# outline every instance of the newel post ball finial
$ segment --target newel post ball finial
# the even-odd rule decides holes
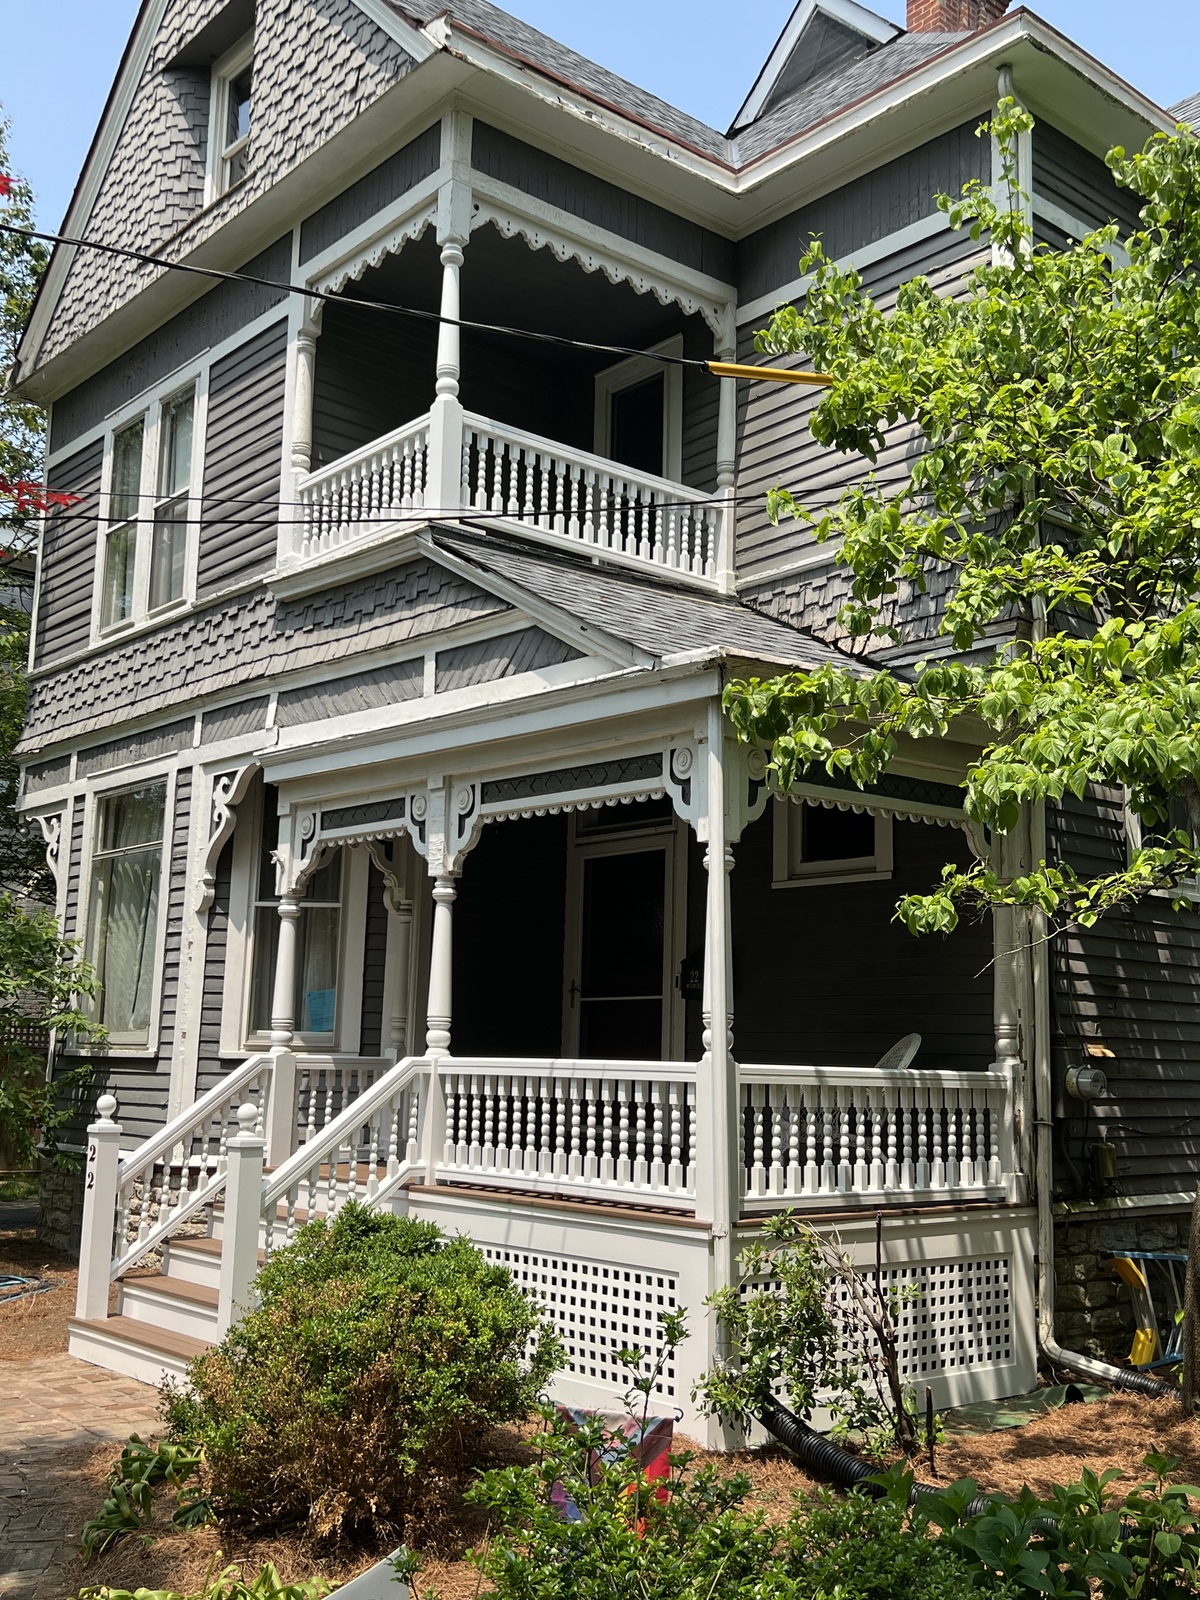
[[[249,1137],[255,1134],[259,1114],[257,1106],[250,1102],[246,1102],[237,1107],[236,1116],[241,1136]]]
[[[100,1096],[97,1102],[97,1112],[99,1119],[103,1122],[110,1122],[114,1120],[118,1105],[116,1097],[110,1093],[105,1093]]]

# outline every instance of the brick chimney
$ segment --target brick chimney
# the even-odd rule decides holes
[[[907,28],[910,33],[955,32],[979,29],[997,20],[1006,10],[1010,0],[907,0]]]

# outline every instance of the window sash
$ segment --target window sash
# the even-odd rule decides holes
[[[292,1001],[295,1034],[328,1042],[337,1036],[341,1011],[342,904],[345,880],[344,853],[339,851],[312,876],[308,895],[298,900],[296,972]],[[254,905],[253,940],[249,1016],[249,1032],[253,1037],[270,1031],[279,926],[278,898],[264,893],[264,867]],[[264,817],[264,852],[274,818]]]
[[[165,785],[105,797],[100,801],[95,824],[89,900],[86,951],[100,985],[94,1005],[95,1019],[106,1027],[110,1045],[144,1048],[148,1043],[156,972],[158,917],[165,819]]]
[[[101,628],[109,628],[129,620],[132,616],[137,537],[137,523],[130,522],[110,529],[106,534],[104,552],[104,568],[101,603]]]

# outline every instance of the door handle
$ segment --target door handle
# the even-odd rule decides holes
[[[581,992],[579,984],[574,980],[572,980],[569,987],[569,997],[571,1010],[575,1008],[576,998]]]

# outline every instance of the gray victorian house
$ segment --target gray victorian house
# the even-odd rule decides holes
[[[47,521],[40,554],[22,804],[44,832],[63,926],[98,970],[104,1049],[59,1044],[57,1063],[95,1067],[71,1140],[87,1156],[83,1179],[46,1175],[47,1229],[83,1240],[75,1353],[150,1380],[176,1370],[238,1315],[257,1256],[351,1196],[464,1231],[541,1303],[571,1352],[558,1394],[604,1407],[629,1384],[616,1351],[655,1343],[662,1310],[687,1306],[694,1335],[661,1378],[659,1400],[703,1436],[690,1388],[713,1354],[704,1302],[766,1213],[790,1206],[872,1253],[877,1212],[891,1281],[910,1289],[901,1326],[904,1372],[942,1405],[1030,1388],[1039,1344],[1055,1349],[1053,1231],[1070,1266],[1057,1338],[1122,1342],[1099,1250],[1172,1235],[1195,1186],[1200,1011],[1197,942],[1158,904],[1033,950],[1003,914],[942,941],[914,941],[891,920],[895,899],[987,846],[960,811],[968,745],[914,741],[878,788],[862,794],[813,775],[780,800],[720,710],[728,677],[846,660],[838,553],[765,514],[772,484],[830,504],[863,468],[811,439],[812,389],[711,375],[706,360],[753,359],[753,331],[805,290],[797,262],[815,235],[884,301],[916,273],[949,292],[990,247],[950,229],[935,196],[993,176],[993,149],[976,131],[1008,83],[1038,118],[1019,155],[1036,231],[1053,244],[1137,211],[1101,159],[1175,120],[1032,13],[997,0],[910,0],[907,30],[851,0],[800,0],[727,134],[715,131],[480,0],[143,0],[63,233],[241,277],[222,281],[76,246],[57,247],[22,345],[15,386],[50,411],[48,482],[80,499]],[[1088,862],[1127,848],[1119,794],[1031,817],[1004,845],[1011,866],[1036,857],[1048,828]],[[893,664],[942,648],[933,600],[906,608]],[[1088,1051],[1105,1053],[1109,1095],[1085,1112],[1061,1086]],[[1038,1138],[1057,1141],[1052,1184],[1032,1185]],[[913,440],[898,428],[878,471],[903,474]],[[1116,1163],[1088,1155],[1102,1125]]]

